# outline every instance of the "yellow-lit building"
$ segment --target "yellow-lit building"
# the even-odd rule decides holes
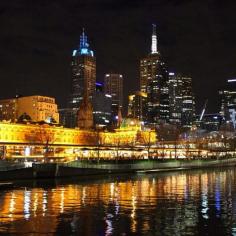
[[[108,146],[112,149],[117,149],[122,147],[127,148],[136,144],[142,144],[146,146],[152,143],[153,145],[156,141],[156,133],[153,131],[142,131],[140,125],[131,121],[131,126],[122,127],[113,131],[114,132],[88,130],[76,129],[72,129],[44,124],[45,125],[33,124],[26,124],[8,123],[0,122],[0,152],[2,152],[4,146],[5,152],[5,157],[9,158],[13,157],[36,156],[42,156],[46,147],[54,153],[49,155],[57,157],[79,156],[85,148],[91,150],[88,154],[87,157],[91,156],[96,157],[96,151],[94,151],[98,145],[103,149]],[[109,153],[106,154],[109,158]]]
[[[50,119],[52,119],[58,123],[59,121],[59,115],[57,105],[54,98],[50,97],[34,95],[35,96],[18,97],[10,99],[8,99],[0,100],[0,121],[5,121],[3,120],[14,122],[18,120],[22,115],[26,115],[31,118],[31,120],[35,122],[42,121],[47,121]]]

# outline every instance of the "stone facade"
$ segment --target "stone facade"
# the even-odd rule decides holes
[[[153,131],[142,131],[137,128],[123,128],[117,129],[112,132],[105,132],[103,131],[99,132],[91,130],[74,129],[70,129],[61,127],[46,125],[19,124],[13,123],[0,123],[0,143],[13,144],[21,144],[36,145],[34,144],[45,145],[46,142],[50,145],[89,145],[93,146],[98,144],[98,140],[101,145],[125,145],[129,146],[137,143],[146,145],[147,142],[156,143],[156,133]]]

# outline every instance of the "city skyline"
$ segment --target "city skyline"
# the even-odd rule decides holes
[[[236,73],[234,64],[236,57],[234,42],[236,29],[235,27],[233,13],[236,7],[236,3],[229,3],[222,5],[217,1],[209,1],[205,3],[199,3],[179,1],[151,1],[130,3],[107,1],[92,1],[82,4],[71,0],[66,3],[52,1],[48,3],[41,1],[31,4],[26,1],[16,2],[1,1],[0,5],[2,22],[1,53],[1,65],[0,72],[3,79],[1,93],[1,98],[13,97],[17,92],[24,95],[41,94],[55,97],[60,107],[65,105],[70,87],[70,63],[72,50],[79,44],[79,37],[84,26],[97,59],[97,81],[103,80],[104,74],[113,72],[123,74],[125,79],[124,84],[124,98],[127,105],[128,95],[139,89],[139,60],[150,52],[152,23],[157,23],[157,36],[158,46],[170,71],[180,73],[193,78],[193,85],[196,96],[196,104],[198,112],[202,108],[205,99],[209,97],[208,111],[219,111],[219,101],[217,97],[218,90],[224,86],[227,79],[233,78]]]

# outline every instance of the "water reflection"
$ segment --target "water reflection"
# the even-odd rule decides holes
[[[66,183],[56,183],[52,182],[42,183],[31,183],[21,184],[13,190],[7,190],[0,193],[0,233],[24,233],[28,235],[103,235],[215,235],[236,235],[236,169],[229,168],[220,170],[220,169],[156,174],[103,178],[85,181],[77,180],[71,180]]]

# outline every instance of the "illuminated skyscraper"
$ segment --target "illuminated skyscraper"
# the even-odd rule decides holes
[[[170,123],[178,125],[181,125],[182,121],[181,119],[182,115],[183,99],[183,85],[182,76],[178,74],[173,73],[169,73],[169,90],[170,108]]]
[[[93,95],[95,91],[96,75],[96,59],[93,52],[89,47],[87,36],[85,34],[84,29],[80,38],[80,44],[78,49],[73,50],[72,56],[71,67],[71,91],[69,96],[68,107],[63,109],[59,109],[61,121],[60,121],[64,126],[72,128],[77,126],[77,122],[78,118],[77,115],[79,107],[84,95],[85,88],[87,88],[87,93],[90,100],[91,100]]]
[[[170,123],[177,125],[181,125],[184,128],[191,128],[193,123],[193,119],[195,115],[195,101],[192,89],[192,79],[193,78],[185,77],[180,74],[169,73],[169,89],[170,111]]]
[[[122,110],[123,104],[123,76],[120,74],[115,74],[111,73],[113,74],[106,74],[104,80],[104,90],[105,94],[107,94],[111,95],[112,99],[112,115],[113,119],[118,116],[118,113],[119,109]]]
[[[236,128],[236,79],[229,79],[226,87],[225,88],[225,89],[219,91],[219,93],[221,101],[221,106],[220,113],[223,117],[226,122],[231,122],[234,128]]]
[[[192,78],[188,77],[182,77],[182,87],[183,85],[182,94],[182,119],[181,117],[182,122],[181,122],[183,127],[186,128],[191,128],[193,124],[193,120],[195,115],[195,100],[194,95],[192,89]]]
[[[168,73],[164,63],[161,59],[161,55],[157,49],[156,25],[153,25],[151,52],[148,56],[140,60],[140,85],[141,91],[147,93],[147,118],[148,122],[152,124],[156,124],[162,122],[169,122],[169,102]]]
[[[84,92],[84,88],[87,88],[87,92],[90,99],[95,91],[96,75],[96,59],[92,50],[90,50],[87,38],[83,30],[82,34],[80,37],[80,44],[79,49],[74,50],[72,56],[71,70],[72,70],[71,92],[69,100],[69,107],[74,108],[78,108],[80,103],[83,98]]]

